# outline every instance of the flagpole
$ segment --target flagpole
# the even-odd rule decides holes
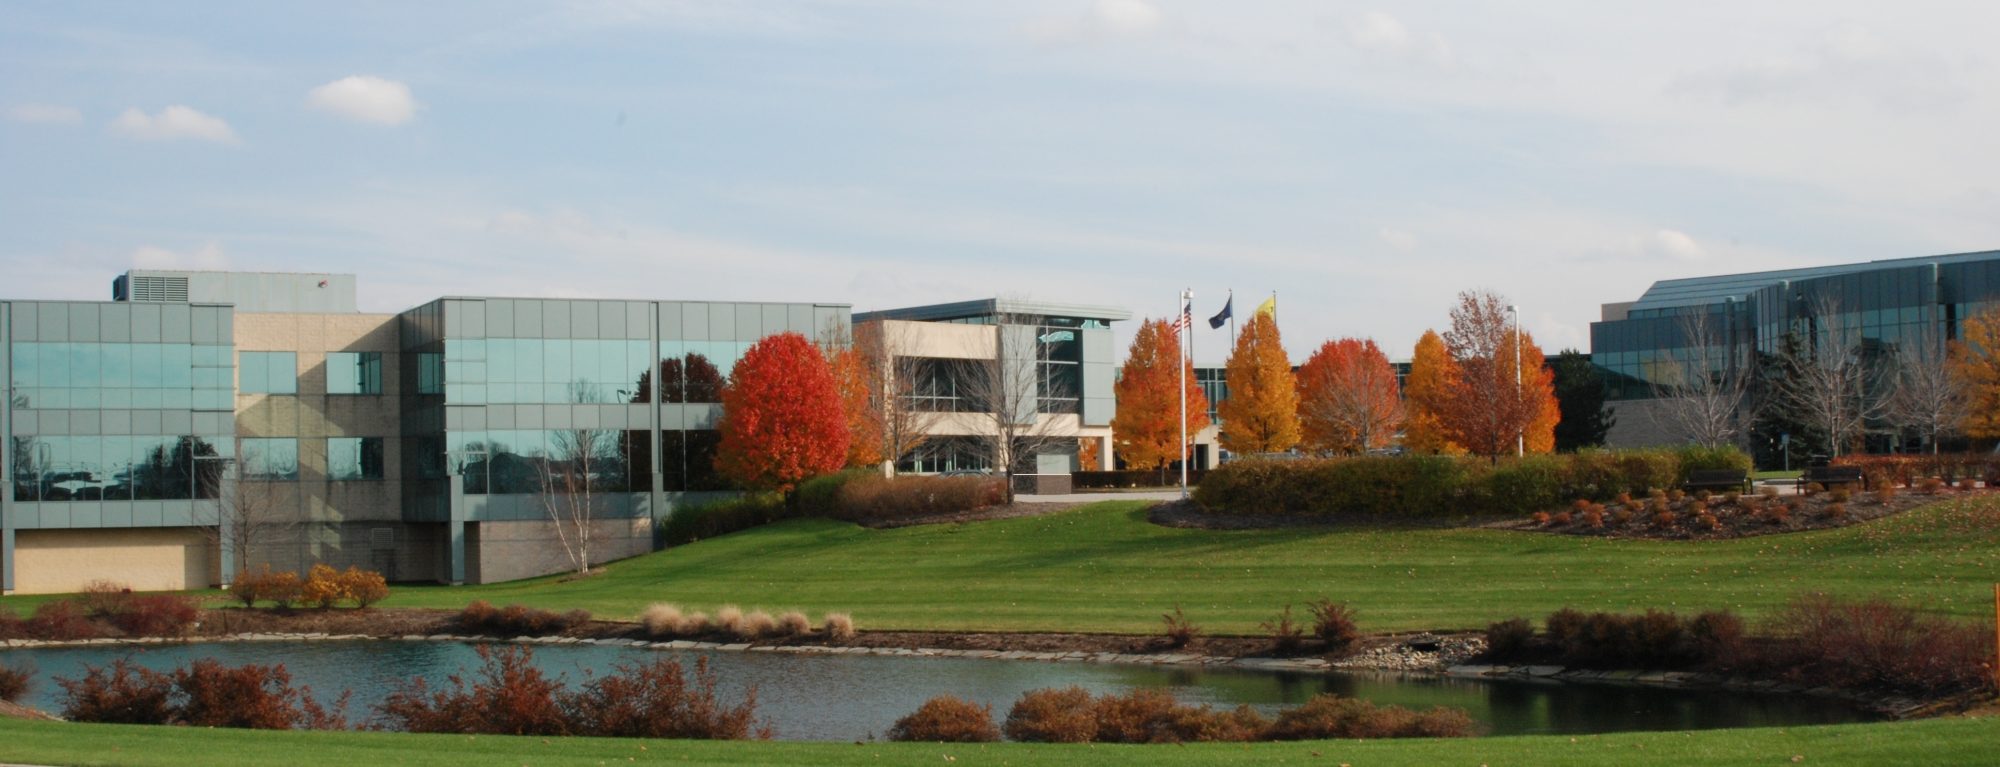
[[[1187,408],[1186,385],[1187,365],[1181,365],[1179,369],[1180,427],[1181,499],[1186,500],[1188,496],[1187,485]],[[1191,329],[1187,320],[1191,319],[1191,289],[1184,288],[1180,298],[1182,311],[1176,321],[1184,330],[1184,334],[1187,338],[1192,339]]]

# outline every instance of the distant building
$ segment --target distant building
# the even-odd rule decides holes
[[[1710,374],[1753,368],[1761,355],[1775,354],[1788,331],[1809,332],[1819,305],[1837,306],[1839,321],[1855,331],[1866,351],[1880,359],[1921,338],[1955,339],[1963,319],[2000,301],[2000,250],[1829,266],[1659,281],[1634,302],[1603,304],[1601,321],[1591,324],[1591,360],[1607,380],[1618,419],[1607,440],[1616,447],[1670,444],[1680,440],[1660,417],[1655,391],[1670,381],[1678,364],[1695,348],[1688,329],[1699,327],[1711,335],[1714,352],[1705,365]]]

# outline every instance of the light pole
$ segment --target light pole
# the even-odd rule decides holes
[[[1516,389],[1516,407],[1517,413],[1521,411],[1522,387],[1521,354],[1521,333],[1518,314],[1518,306],[1510,304],[1507,309],[1512,320],[1514,335],[1514,366]],[[1517,457],[1524,457],[1524,434],[1525,424],[1517,422]]]

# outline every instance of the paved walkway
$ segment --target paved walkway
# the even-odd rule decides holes
[[[1087,503],[1103,501],[1128,500],[1167,501],[1178,500],[1180,496],[1178,489],[1156,491],[1116,492],[1098,492],[1042,495],[1016,494],[1016,503]]]

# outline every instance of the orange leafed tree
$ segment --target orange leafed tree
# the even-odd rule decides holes
[[[1514,451],[1517,438],[1525,442],[1531,427],[1548,428],[1547,448],[1553,448],[1553,428],[1559,415],[1544,412],[1557,406],[1553,392],[1553,377],[1542,363],[1539,351],[1529,361],[1527,337],[1523,334],[1520,378],[1515,378],[1515,328],[1509,321],[1504,299],[1489,291],[1468,291],[1459,295],[1459,305],[1451,312],[1452,326],[1442,337],[1457,371],[1440,414],[1446,435],[1454,442],[1475,453],[1491,457]]]
[[[716,457],[716,470],[745,487],[791,492],[801,480],[840,469],[847,460],[850,436],[838,386],[823,354],[799,333],[785,333],[764,338],[751,346],[737,363],[722,394],[722,414],[717,425],[720,436]]]
[[[850,345],[831,350],[829,363],[842,403],[842,410],[850,436],[846,465],[850,467],[865,467],[881,463],[883,442],[882,419],[879,409],[882,402],[876,391],[881,385],[881,378],[872,360],[862,350]]]
[[[1404,448],[1412,453],[1455,455],[1464,454],[1464,449],[1451,441],[1445,430],[1443,414],[1457,370],[1442,339],[1435,331],[1427,330],[1416,345],[1405,392]]]
[[[1977,438],[2000,437],[2000,307],[1976,313],[1962,322],[1958,339],[1952,341],[1948,365],[1955,385],[1962,388],[1962,396],[1970,403],[1961,427],[1966,435]]]
[[[1521,363],[1524,372],[1523,383],[1528,397],[1540,400],[1535,406],[1537,415],[1528,423],[1524,436],[1525,452],[1529,454],[1544,454],[1555,452],[1555,431],[1561,417],[1560,402],[1555,396],[1553,370],[1547,366],[1543,352],[1535,343],[1531,333],[1523,333]],[[1511,352],[1504,352],[1509,367],[1506,374],[1511,376]],[[1529,387],[1529,382],[1535,382],[1533,387]]]
[[[1314,451],[1353,454],[1389,445],[1402,418],[1403,409],[1398,394],[1395,373],[1387,358],[1371,339],[1342,338],[1324,343],[1297,371],[1298,411],[1303,445]]]
[[[1147,320],[1141,324],[1130,348],[1120,376],[1114,386],[1118,406],[1111,425],[1117,442],[1116,453],[1132,469],[1157,469],[1180,459],[1182,453],[1181,398],[1183,374],[1185,378],[1187,426],[1186,435],[1190,439],[1209,424],[1207,400],[1196,380],[1191,364],[1183,358],[1178,335],[1166,320]]]
[[[1241,331],[1225,369],[1229,395],[1217,408],[1222,424],[1220,443],[1223,448],[1236,453],[1285,452],[1300,440],[1296,385],[1275,319],[1270,313],[1257,312]]]

